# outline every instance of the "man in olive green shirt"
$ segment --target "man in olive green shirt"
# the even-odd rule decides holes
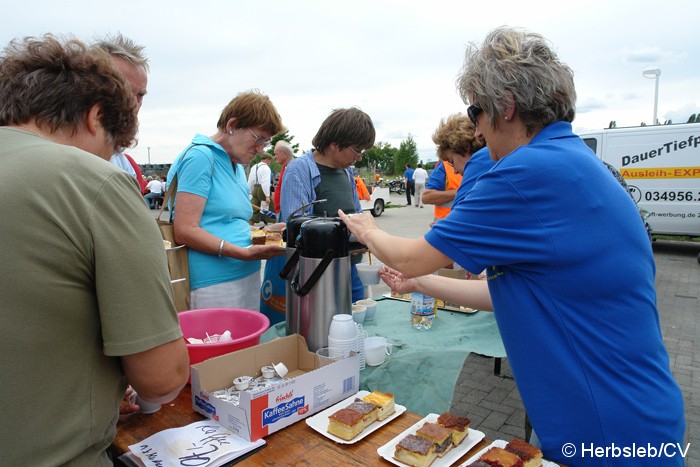
[[[137,130],[130,89],[105,54],[91,51],[75,39],[64,45],[54,38],[26,38],[0,56],[0,194],[0,352],[2,416],[0,431],[2,465],[112,465],[106,451],[114,438],[120,402],[129,383],[146,402],[165,403],[175,398],[187,380],[189,360],[173,303],[162,237],[131,176],[106,161],[117,146],[130,145]],[[41,183],[26,185],[28,175]]]

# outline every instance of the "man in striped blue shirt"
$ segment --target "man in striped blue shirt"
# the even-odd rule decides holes
[[[290,162],[286,170],[281,196],[280,220],[286,222],[290,216],[310,215],[335,217],[339,208],[347,213],[362,212],[354,180],[354,174],[350,166],[360,159],[364,150],[373,146],[375,138],[375,129],[369,115],[356,108],[334,110],[325,120],[312,141],[314,147],[301,157]],[[364,298],[364,288],[358,277],[354,264],[362,259],[357,254],[352,262],[353,293],[352,302]],[[298,209],[318,199],[326,199],[325,202],[312,205],[302,210]]]

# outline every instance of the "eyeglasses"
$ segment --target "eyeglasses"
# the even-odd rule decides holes
[[[358,151],[353,148],[354,147],[349,147],[349,148],[353,153],[355,156],[356,157],[362,157],[364,154],[364,150]]]
[[[263,146],[263,148],[267,148],[270,145],[271,139],[265,138],[257,135],[251,130],[253,129],[248,128],[248,129],[253,136],[254,136],[255,140],[254,142],[255,146]]]
[[[474,125],[476,125],[478,116],[483,112],[483,110],[481,106],[477,104],[471,104],[467,109],[467,113],[470,119]]]

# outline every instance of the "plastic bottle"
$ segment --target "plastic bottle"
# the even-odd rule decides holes
[[[430,329],[432,326],[432,322],[436,313],[436,303],[434,298],[420,293],[414,292],[412,294],[411,309],[411,326],[418,330],[425,329]]]

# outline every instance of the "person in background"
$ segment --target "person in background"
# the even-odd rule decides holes
[[[136,167],[138,167],[138,171],[135,170],[136,174],[136,178],[138,182],[139,187],[142,194],[143,195],[147,194],[146,185],[147,187],[148,182],[147,177],[142,173],[140,168],[138,164],[136,164]],[[127,153],[125,156],[130,157]],[[134,159],[129,159],[132,160]]]
[[[462,98],[470,104],[466,112],[486,142],[494,164],[454,206],[450,214],[420,239],[402,239],[381,231],[371,216],[339,214],[354,235],[395,272],[383,275],[397,291],[416,290],[479,309],[493,309],[523,404],[534,428],[532,443],[541,444],[545,458],[568,465],[597,466],[606,461],[583,450],[592,446],[642,447],[659,442],[683,445],[685,425],[682,392],[673,378],[659,325],[654,284],[655,267],[652,251],[634,202],[583,141],[572,130],[576,98],[573,74],[542,36],[511,27],[500,27],[488,34],[481,47],[472,44],[467,50],[464,67],[458,82]],[[474,274],[487,268],[487,281],[452,282],[429,274],[453,260]],[[662,458],[617,456],[606,465],[655,466],[684,465],[680,451],[674,450]]]
[[[371,197],[369,191],[361,177],[354,175],[354,178],[359,200],[371,201]]]
[[[449,164],[453,169],[455,174],[461,177],[461,182],[453,197],[452,205],[463,199],[472,188],[479,177],[493,167],[493,162],[490,157],[488,148],[484,146],[483,136],[475,134],[475,126],[466,114],[454,114],[445,121],[441,121],[440,125],[433,134],[433,140],[437,146],[437,153],[441,160]],[[481,279],[485,278],[485,271],[473,275],[468,271],[464,271],[467,278]],[[462,269],[457,263],[450,265],[455,269]]]
[[[129,383],[145,401],[164,404],[175,398],[188,379],[189,359],[176,314],[162,238],[131,176],[107,161],[116,150],[133,144],[138,127],[130,87],[105,53],[77,41],[46,36],[12,41],[0,55],[0,193],[2,200],[0,232],[0,364],[3,374],[0,396],[4,402],[0,434],[3,465],[113,465],[106,452],[115,437],[120,402]],[[28,192],[23,181],[25,173],[33,173],[43,181]]]
[[[162,199],[163,195],[163,184],[159,177],[155,175],[148,183],[146,187],[149,191],[149,193],[145,195],[145,199],[148,204],[150,209],[156,209],[157,207],[156,203],[158,199]]]
[[[405,166],[404,177],[404,181],[406,189],[407,206],[411,206],[411,196],[415,196],[415,183],[413,177],[414,171],[408,162]]]
[[[137,116],[147,91],[149,65],[148,60],[143,51],[145,47],[137,44],[133,40],[126,38],[120,34],[113,36],[108,36],[96,42],[95,46],[105,51],[111,56],[114,65],[122,74],[130,85],[133,96],[133,109]],[[115,152],[109,161],[134,177],[144,194],[146,185],[142,183],[142,172],[139,166],[131,156],[123,152]]]
[[[462,176],[456,173],[451,163],[441,158],[436,164],[435,168],[431,172],[426,182],[426,187],[423,192],[422,201],[426,204],[430,204],[434,205],[434,217],[433,224],[446,216],[450,211],[454,197],[462,180]]]
[[[280,140],[275,144],[274,153],[274,157],[276,162],[282,166],[274,193],[273,211],[279,216],[281,204],[281,195],[283,179],[286,168],[289,163],[294,158],[294,153],[290,143],[284,140]],[[277,219],[283,222],[286,221],[283,219]]]
[[[130,86],[133,95],[132,106],[137,118],[144,98],[147,92],[147,87],[149,66],[147,58],[144,53],[144,47],[119,34],[112,36],[107,36],[92,45],[109,54],[114,67],[120,72]],[[133,176],[139,187],[141,194],[146,197],[148,181],[144,178],[140,166],[130,155],[123,151],[116,151],[108,161]],[[129,398],[125,396],[122,406],[124,414],[135,410],[135,406],[129,403]],[[151,204],[151,199],[145,201]]]
[[[242,92],[225,106],[218,119],[216,132],[209,137],[198,133],[176,159],[169,170],[167,181],[169,187],[176,174],[178,183],[174,211],[174,230],[176,241],[187,246],[190,277],[192,309],[225,307],[259,310],[259,297],[250,291],[260,289],[261,260],[283,255],[285,251],[273,245],[252,245],[249,221],[253,215],[244,167],[269,144],[270,138],[284,130],[280,116],[268,96],[256,91]]]
[[[270,164],[273,157],[266,153],[261,153],[259,162],[252,166],[248,178],[248,187],[251,194],[251,204],[253,208],[253,213],[250,220],[250,224],[258,224],[261,220],[267,225],[267,218],[261,214],[261,210],[269,210],[270,205],[271,173]]]
[[[335,109],[324,121],[312,141],[313,148],[301,157],[293,160],[287,167],[282,193],[281,216],[285,220],[292,215],[333,215],[340,209],[349,212],[362,212],[351,166],[360,158],[364,150],[373,147],[375,139],[375,129],[370,116],[357,108]],[[351,268],[352,282],[352,302],[356,301],[364,298],[365,291],[357,273],[355,264],[361,261],[361,254],[353,255]],[[302,210],[298,209],[318,199],[326,199],[327,201],[309,206]]]
[[[483,139],[476,137],[474,125],[466,114],[456,113],[442,120],[432,136],[433,141],[437,146],[437,154],[440,160],[439,164],[431,173],[426,184],[426,189],[423,195],[423,201],[427,204],[435,204],[434,222],[444,218],[449,213],[458,190],[463,190],[465,194],[472,188],[478,177],[493,165],[487,151],[472,163],[472,156],[485,146]],[[467,178],[462,180],[467,167],[477,170],[471,170]]]
[[[423,167],[422,163],[419,163],[413,174],[413,179],[415,187],[415,206],[418,207],[423,208],[423,201],[422,197],[425,187],[426,182],[428,175],[427,171]]]
[[[265,266],[260,293],[260,309],[270,320],[271,326],[285,319],[286,293],[286,285],[284,280],[279,277],[280,272],[286,263],[286,256],[280,256],[269,259],[265,262]],[[276,142],[274,149],[274,159],[282,166],[274,192],[273,208],[280,225],[287,220],[280,217],[281,203],[281,195],[285,171],[289,163],[293,160],[294,152],[289,142],[284,140],[280,140]]]

